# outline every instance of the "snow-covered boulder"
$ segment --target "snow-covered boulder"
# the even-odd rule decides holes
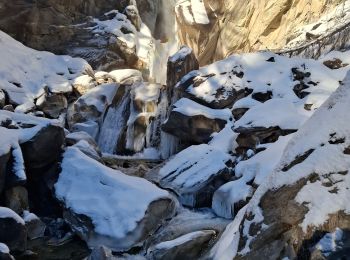
[[[201,144],[203,145],[192,146],[177,154],[163,165],[160,169],[155,169],[146,174],[146,178],[150,179],[158,183],[163,188],[171,189],[179,196],[179,200],[183,205],[191,207],[203,207],[210,206],[213,193],[219,187],[228,181],[233,177],[230,173],[227,165],[231,158],[229,155],[222,151],[206,144]]]
[[[3,243],[7,245],[11,251],[22,252],[26,250],[27,240],[27,232],[24,220],[12,210],[4,207],[0,207],[0,243]]]
[[[44,237],[44,235],[46,227],[45,223],[38,218],[34,213],[30,213],[29,211],[24,211],[23,215],[23,219],[25,222],[26,227],[27,229],[27,233],[28,239],[32,240],[35,239],[39,238]]]
[[[88,157],[76,148],[70,146],[65,153],[62,165],[62,171],[55,186],[56,196],[63,204],[65,208],[64,217],[74,231],[92,248],[104,245],[116,251],[125,251],[143,242],[148,236],[154,232],[164,219],[172,215],[174,208],[174,202],[168,192],[160,189],[146,180],[140,178],[128,176],[118,171],[109,168]]]
[[[171,111],[168,119],[162,126],[163,131],[175,136],[186,143],[195,144],[207,143],[213,133],[221,131],[232,116],[230,111],[226,109],[224,110],[217,110],[206,107],[186,98],[182,98],[174,104],[174,107]]]
[[[36,102],[36,106],[50,118],[56,118],[56,119],[66,110],[68,106],[68,102],[66,97],[62,94],[46,94],[46,93],[39,97]]]

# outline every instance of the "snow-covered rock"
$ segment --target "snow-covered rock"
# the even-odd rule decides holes
[[[318,232],[334,232],[336,228],[349,229],[349,182],[349,128],[346,123],[350,121],[348,111],[350,105],[349,101],[350,89],[350,74],[348,74],[342,85],[336,91],[294,135],[287,145],[279,162],[273,171],[258,188],[248,205],[241,210],[213,250],[213,254],[219,259],[231,258],[238,254],[247,257],[263,257],[268,255],[274,258],[293,257],[309,250],[308,245],[305,241],[309,240]],[[236,246],[226,247],[230,244]]]
[[[0,243],[6,244],[11,251],[17,251],[22,252],[26,250],[27,240],[27,232],[24,220],[12,210],[4,207],[0,207]]]
[[[66,209],[64,214],[66,220],[77,234],[87,242],[89,246],[93,248],[99,246],[104,245],[116,251],[125,251],[143,242],[149,235],[153,233],[163,220],[173,214],[174,203],[168,192],[160,189],[146,180],[140,178],[128,176],[118,171],[109,168],[88,157],[76,148],[70,146],[65,153],[62,165],[62,171],[56,184],[55,183],[56,196],[64,205]]]
[[[0,62],[0,81],[1,89],[8,94],[9,102],[15,105],[34,107],[34,100],[44,94],[47,90],[53,93],[68,93],[72,91],[72,81],[78,76],[92,69],[85,60],[76,58],[72,58],[68,56],[59,56],[46,52],[40,52],[26,47],[0,30],[0,43],[1,57],[5,62]]]
[[[24,211],[23,215],[23,219],[25,222],[26,227],[27,229],[27,233],[28,239],[32,239],[31,240],[39,238],[44,237],[44,235],[46,227],[45,223],[40,220],[34,213],[30,213],[29,211]]]
[[[0,259],[7,260],[14,260],[14,258],[10,255],[10,251],[7,245],[2,243],[0,243]]]
[[[231,158],[228,154],[220,150],[205,144],[192,146],[177,154],[167,162],[160,169],[156,169],[148,173],[146,177],[158,183],[161,187],[173,190],[179,197],[180,202],[185,206],[194,207],[201,207],[210,206],[212,196],[215,190],[233,177],[230,173],[227,164]]]

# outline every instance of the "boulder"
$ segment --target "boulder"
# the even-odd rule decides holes
[[[71,227],[73,231],[86,241],[90,248],[95,248],[102,244],[110,248],[115,251],[125,251],[140,244],[159,227],[162,222],[173,214],[175,202],[168,193],[147,181],[140,178],[128,176],[118,171],[109,168],[88,157],[76,148],[71,147],[66,150],[62,164],[62,171],[55,186],[56,195],[65,208],[64,217]],[[83,194],[84,200],[79,199]],[[134,194],[130,197],[126,194]],[[76,164],[77,160],[82,163]]]
[[[90,255],[87,259],[88,260],[116,260],[120,258],[116,258],[118,257],[113,256],[111,249],[108,248],[104,246],[100,246],[93,249]]]
[[[73,88],[79,95],[83,95],[96,86],[96,84],[93,77],[92,77],[88,75],[82,75],[82,76],[75,78],[73,82]]]
[[[26,250],[27,240],[27,232],[24,220],[12,210],[4,207],[0,207],[0,243],[3,243],[7,245],[11,251],[18,252],[22,252]]]
[[[145,177],[157,183],[161,187],[165,189],[171,189],[178,195],[180,203],[189,207],[210,207],[214,191],[222,185],[233,178],[227,165],[230,160],[230,156],[222,151],[205,144],[190,147],[177,154],[162,166],[154,169],[147,173]]]
[[[64,142],[64,131],[62,127],[54,125],[48,125],[35,134],[31,139],[21,144],[21,147],[26,166],[28,169],[37,168],[41,168],[49,165],[55,162],[59,159]]]
[[[0,109],[1,109],[5,106],[6,102],[5,104],[6,100],[6,97],[4,91],[0,89]]]
[[[167,65],[167,89],[172,90],[175,86],[181,79],[183,77],[189,72],[194,70],[198,70],[199,66],[197,59],[194,54],[192,49],[186,46],[182,46],[178,52],[173,55],[174,56],[169,57]]]
[[[221,131],[225,126],[227,122],[232,116],[231,112],[228,110],[218,110],[210,109],[186,98],[182,98],[174,104],[174,107],[170,113],[168,120],[162,125],[162,130],[177,137],[182,141],[192,144],[196,144],[207,143],[213,133]]]
[[[166,241],[158,244],[149,250],[149,257],[152,259],[167,259],[171,260],[180,259],[199,259],[201,255],[207,247],[210,241],[216,236],[216,232],[212,230],[203,230],[187,234],[170,241]]]
[[[67,98],[62,94],[44,94],[37,100],[36,105],[39,109],[43,111],[48,117],[53,118],[58,118],[62,112],[63,112],[67,109],[68,105]]]
[[[27,233],[28,239],[32,240],[35,239],[39,238],[44,237],[44,232],[45,234],[46,227],[45,223],[38,218],[35,214],[28,212],[30,211],[25,211],[24,214],[23,219],[25,222],[25,224],[27,229]]]

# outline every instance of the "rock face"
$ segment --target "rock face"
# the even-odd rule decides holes
[[[205,0],[201,4],[197,4],[198,1],[191,1],[187,0],[178,4],[176,15],[179,26],[179,35],[182,43],[188,45],[193,49],[201,65],[207,64],[213,61],[222,59],[233,53],[241,51],[245,52],[270,49],[283,49],[288,43],[297,38],[303,38],[298,44],[300,46],[315,39],[306,35],[308,35],[303,28],[307,25],[312,24],[311,27],[325,23],[326,18],[319,22],[320,18],[329,17],[343,16],[347,11],[343,7],[346,1],[340,1],[336,0],[328,1],[314,1],[308,2],[302,1],[278,0],[272,2],[267,0],[261,1],[229,1]],[[317,30],[313,31],[311,30],[309,35],[314,35],[318,39]],[[337,25],[326,25],[329,30],[333,30]],[[205,18],[199,19],[204,16]]]

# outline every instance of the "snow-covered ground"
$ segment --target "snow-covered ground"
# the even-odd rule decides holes
[[[0,87],[7,93],[10,100],[17,105],[16,110],[17,112],[27,111],[34,107],[34,100],[41,96],[47,91],[51,93],[68,93],[72,91],[72,83],[75,78],[92,69],[87,62],[82,59],[76,58],[72,58],[68,56],[59,56],[46,52],[40,52],[26,47],[0,30],[0,55],[2,62],[0,62]]]

